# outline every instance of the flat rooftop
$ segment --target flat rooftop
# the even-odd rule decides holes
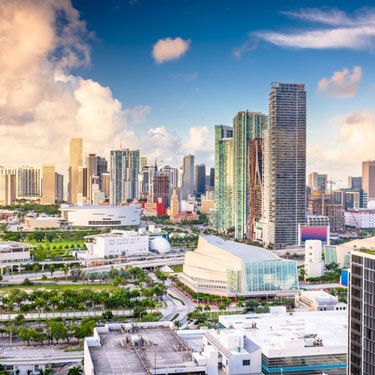
[[[107,375],[111,374],[122,375],[129,374],[134,375],[151,373],[155,372],[155,362],[156,364],[156,369],[170,368],[172,373],[173,368],[191,367],[195,365],[192,359],[191,350],[183,340],[168,327],[158,327],[148,328],[136,327],[133,332],[127,332],[121,329],[109,329],[108,333],[99,333],[101,343],[101,347],[89,346],[89,350],[94,367],[96,375]],[[138,346],[132,344],[132,338],[141,338],[143,343]]]
[[[292,356],[298,351],[298,355],[333,354],[346,353],[347,349],[347,342],[348,318],[347,311],[316,311],[312,312],[301,312],[270,314],[257,314],[220,316],[219,321],[223,327],[241,330],[254,342],[262,348],[262,352],[269,357],[286,356]],[[321,345],[311,345],[311,338],[321,340]]]
[[[361,239],[357,239],[353,240],[337,245],[339,247],[346,247],[355,250],[366,249],[371,250],[375,250],[375,235],[371,237]]]
[[[225,240],[219,237],[211,235],[203,235],[201,236],[211,244],[220,248],[243,260],[248,261],[255,261],[276,260],[280,260],[280,257],[266,249],[261,247],[245,244],[229,240]]]

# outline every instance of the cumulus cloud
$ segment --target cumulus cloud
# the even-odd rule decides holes
[[[361,80],[362,74],[362,70],[360,66],[355,66],[352,70],[345,68],[342,70],[334,72],[331,78],[322,78],[318,83],[318,91],[328,96],[339,98],[347,98],[354,97],[357,93],[358,87]]]
[[[179,37],[173,39],[171,38],[159,39],[153,47],[152,55],[155,61],[159,64],[172,60],[178,59],[184,55],[189,49],[191,44],[191,40],[185,40]]]
[[[322,170],[326,171],[332,176],[340,178],[345,173],[349,176],[360,172],[361,162],[364,160],[375,159],[375,112],[369,111],[367,112],[355,112],[342,116],[337,116],[331,119],[331,126],[338,135],[336,139],[331,137],[326,141],[321,138],[318,142],[314,142],[307,148],[308,152],[308,160],[312,170]]]
[[[285,15],[294,18],[307,24],[314,24],[313,28],[309,25],[308,29],[301,28],[290,31],[257,31],[250,34],[249,39],[253,39],[262,40],[275,45],[282,47],[313,49],[340,49],[363,50],[373,50],[375,38],[375,10],[371,9],[360,9],[355,13],[351,15],[337,9],[302,9],[297,11],[281,12]]]

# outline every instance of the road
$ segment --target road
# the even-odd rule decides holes
[[[183,264],[184,258],[184,254],[179,254],[172,257],[157,257],[153,259],[143,260],[130,261],[122,263],[113,264],[81,268],[82,271],[87,272],[107,272],[114,268],[116,269],[121,268],[128,266],[146,268],[150,267],[150,268],[163,266],[166,265],[178,265]],[[49,272],[47,269],[45,272],[33,273],[27,273],[8,275],[3,277],[3,281],[17,284],[23,282],[25,278],[27,278],[33,281],[36,280],[41,279],[44,274],[49,276]],[[65,277],[64,271],[54,271],[53,277]]]

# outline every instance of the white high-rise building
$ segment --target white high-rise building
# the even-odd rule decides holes
[[[324,273],[323,247],[322,241],[318,240],[307,240],[305,243],[305,278],[316,277],[321,277]]]

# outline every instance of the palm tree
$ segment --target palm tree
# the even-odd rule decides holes
[[[67,276],[69,272],[69,269],[66,263],[65,265],[64,263],[63,270],[65,278],[66,283],[67,281]]]
[[[83,372],[81,368],[81,366],[75,366],[71,368],[70,368],[68,372],[68,375],[81,375]]]

